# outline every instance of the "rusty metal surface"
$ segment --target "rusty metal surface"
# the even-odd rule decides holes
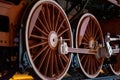
[[[107,35],[107,31],[108,32],[112,35],[110,36],[115,36],[120,34],[120,29],[119,31],[120,27],[120,18],[112,18],[114,19],[105,20],[100,22],[101,28],[103,32],[104,36]]]
[[[4,31],[0,32],[1,33],[0,42],[1,40],[0,45],[1,46],[12,46],[10,47],[15,46],[15,44],[14,40],[17,34],[19,26],[18,26],[20,19],[20,18],[22,11],[26,4],[26,2],[27,1],[23,0],[17,5],[14,5],[13,3],[2,1],[0,1],[0,15],[8,17],[9,21],[8,23],[9,29],[9,31],[7,32],[2,32]],[[4,27],[3,25],[2,27]]]

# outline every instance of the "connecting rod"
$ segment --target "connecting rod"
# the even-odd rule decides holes
[[[96,54],[98,50],[98,48],[96,49],[92,49],[78,48],[74,48],[68,47],[67,43],[61,38],[60,37],[58,49],[60,54],[68,54],[70,52],[75,53],[88,54]]]
[[[106,40],[107,38],[106,45],[108,46],[104,47],[101,45],[97,45],[97,47],[93,49],[93,48],[86,49],[84,48],[76,48],[68,47],[67,42],[66,43],[64,39],[62,39],[62,36],[59,40],[59,44],[58,49],[60,51],[57,51],[61,54],[68,54],[69,52],[73,53],[86,54],[86,55],[89,54],[96,55],[98,59],[99,58],[104,57],[108,58],[112,55],[117,54],[115,53],[119,53],[119,49],[120,51],[119,46],[116,45],[114,49],[113,50],[109,43],[110,41],[108,40],[112,39],[110,40],[114,40],[108,36],[107,36]],[[117,40],[119,40],[118,38]]]

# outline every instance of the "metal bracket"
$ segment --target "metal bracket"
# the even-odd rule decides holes
[[[107,49],[108,53],[107,51],[107,57],[106,55],[107,58],[112,57],[110,56],[116,54],[114,53],[119,53],[119,49],[120,50],[118,45],[115,45],[115,48],[113,50],[112,47],[110,45],[111,40],[112,41],[116,41],[120,40],[120,38],[112,38],[110,37],[110,33],[107,33],[107,35],[105,39],[105,41]]]

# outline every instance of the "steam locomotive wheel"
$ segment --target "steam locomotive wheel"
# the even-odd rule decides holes
[[[50,0],[40,0],[35,3],[35,4],[32,8],[28,16],[25,32],[25,42],[27,51],[30,61],[31,64],[35,72],[38,76],[44,80],[48,79],[49,80],[53,79],[51,80],[61,79],[66,73],[67,72],[71,62],[71,53],[65,55],[61,54],[58,53],[58,45],[60,37],[61,37],[64,39],[66,39],[66,41],[69,45],[67,46],[72,47],[72,33],[70,25],[66,15],[62,8],[54,1]]]
[[[84,48],[89,49],[91,48],[90,45],[92,42],[98,42],[98,44],[102,44],[103,42],[102,43],[103,39],[103,35],[99,24],[97,20],[92,14],[88,13],[87,13],[83,15],[80,20],[77,27],[76,38],[76,48]],[[92,54],[77,54],[79,63],[81,68],[83,72],[87,77],[92,78],[96,77],[99,73],[101,68],[102,68],[102,66],[104,59],[102,58],[96,58],[96,56]]]
[[[110,64],[110,67],[112,71],[115,75],[120,75],[120,62],[119,57],[120,59],[120,53],[117,53],[115,56],[116,59],[115,62]],[[111,57],[112,57],[112,56],[111,55]]]

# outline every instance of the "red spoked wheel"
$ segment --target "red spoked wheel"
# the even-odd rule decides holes
[[[35,3],[30,11],[29,15],[28,13],[28,18],[26,23],[25,34],[25,40],[26,48],[30,62],[35,72],[41,79],[46,80],[52,80],[61,79],[66,73],[67,72],[71,62],[71,53],[65,54],[66,55],[60,54],[58,52],[58,45],[60,37],[61,37],[67,41],[69,47],[72,47],[73,40],[72,37],[72,33],[70,25],[66,15],[62,8],[54,1],[52,0],[40,0]]]
[[[97,20],[92,14],[88,13],[87,13],[83,15],[80,20],[77,27],[76,38],[76,48],[81,48],[90,49],[92,48],[91,45],[95,47],[94,42],[97,42],[99,44],[103,44],[103,35],[99,24]],[[81,68],[83,72],[87,77],[92,78],[96,77],[99,73],[101,68],[102,68],[102,66],[104,59],[102,58],[96,58],[96,56],[92,54],[77,54],[79,63]]]
[[[118,53],[117,53],[111,56],[111,58],[114,57],[113,60],[114,58],[114,62],[110,64],[110,67],[112,71],[115,75],[120,75],[120,52]],[[111,42],[111,45],[114,46],[116,45],[114,44],[119,44],[119,42],[115,41],[117,42]]]

